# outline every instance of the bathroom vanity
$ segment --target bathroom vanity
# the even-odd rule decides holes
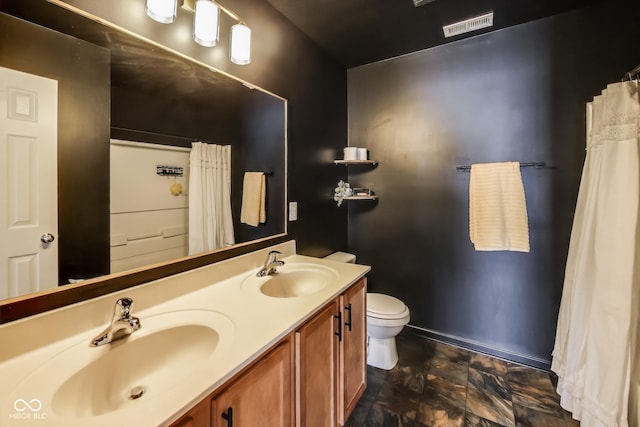
[[[0,326],[0,377],[4,378],[0,396],[0,426],[87,426],[114,425],[126,418],[128,425],[199,426],[342,426],[365,389],[366,381],[366,277],[369,267],[295,255],[295,241],[285,243],[118,292]],[[133,313],[140,321],[141,327],[126,337],[98,347],[90,347],[90,341],[101,334],[111,319],[116,301],[124,296],[134,301]],[[255,276],[272,249],[280,251],[285,262],[274,274],[263,277]]]
[[[330,426],[343,425],[364,391],[366,384],[366,311],[365,307],[366,291],[366,279],[362,278],[333,300],[296,330],[283,339],[245,370],[202,401],[173,424],[172,427],[209,426],[215,427],[240,426]]]

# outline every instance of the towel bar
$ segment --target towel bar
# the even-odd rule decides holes
[[[527,163],[520,163],[520,167],[543,167],[547,166],[546,162],[531,162]],[[466,171],[470,171],[471,169],[471,165],[457,165],[456,168],[457,170]]]

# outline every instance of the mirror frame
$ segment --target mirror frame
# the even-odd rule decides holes
[[[250,87],[282,100],[284,112],[284,182],[284,232],[271,236],[204,253],[112,274],[89,279],[77,284],[72,284],[4,300],[0,300],[0,325],[83,301],[119,291],[218,262],[291,240],[288,234],[287,208],[288,194],[288,100],[269,91],[159,43],[63,2],[62,0],[46,0],[46,1],[71,12],[121,32],[194,64],[219,73]]]

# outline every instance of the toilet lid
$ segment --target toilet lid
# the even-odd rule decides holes
[[[407,309],[404,303],[398,299],[388,295],[373,293],[367,293],[367,312],[375,314],[386,315],[394,315],[401,314]]]

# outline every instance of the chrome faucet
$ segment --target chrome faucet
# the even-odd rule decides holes
[[[271,275],[276,272],[276,267],[284,265],[284,261],[278,260],[277,257],[282,254],[281,252],[273,250],[275,251],[270,251],[263,267],[257,274],[258,277],[263,277],[269,275]]]
[[[140,329],[141,325],[140,320],[136,317],[130,316],[133,309],[133,300],[130,298],[122,298],[117,300],[115,305],[113,318],[109,326],[100,334],[91,340],[90,347],[95,347],[110,343],[113,341],[120,339],[131,334],[136,330]]]

